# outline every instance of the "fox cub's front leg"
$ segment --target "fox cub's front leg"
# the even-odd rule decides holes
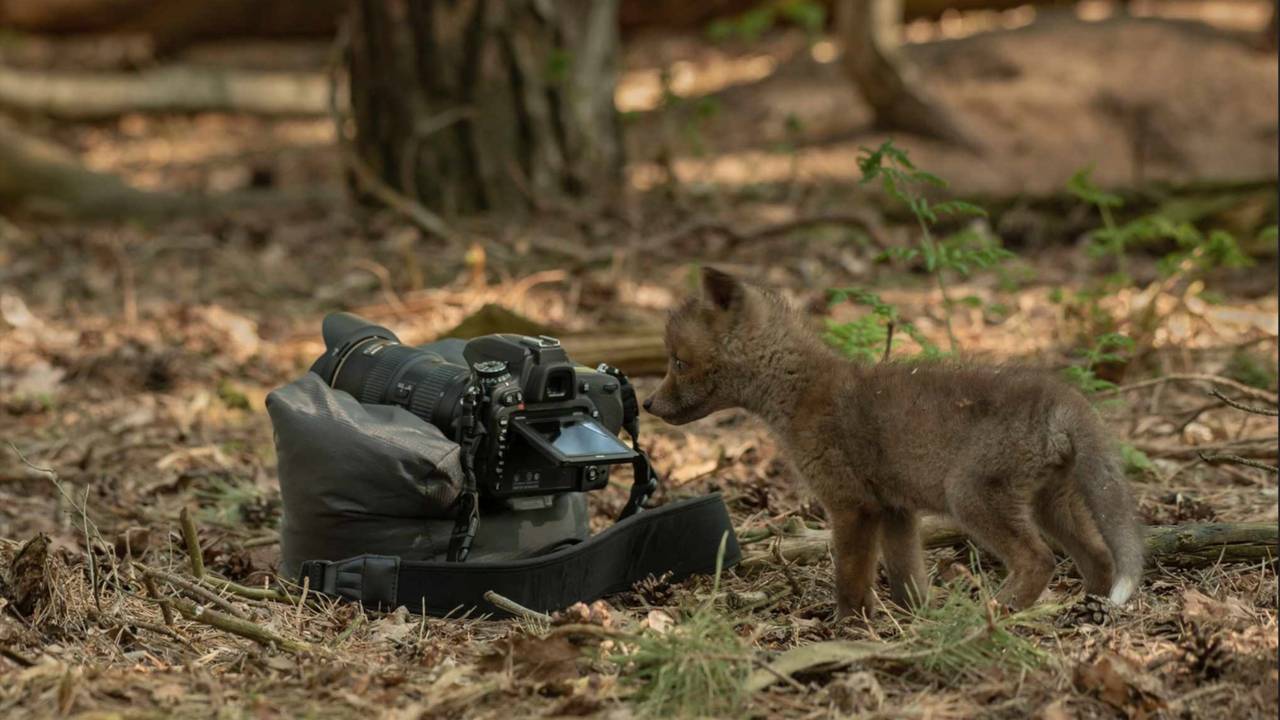
[[[873,607],[874,593],[873,588],[876,572],[882,516],[880,512],[867,509],[828,509],[828,517],[832,524],[833,536],[832,552],[835,565],[835,575],[837,619],[870,612]]]

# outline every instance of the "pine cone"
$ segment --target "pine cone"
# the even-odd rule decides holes
[[[1192,624],[1187,627],[1180,647],[1183,652],[1183,659],[1191,673],[1199,679],[1210,681],[1221,677],[1232,660],[1230,653],[1223,645],[1221,635],[1198,624]]]
[[[274,526],[278,518],[280,509],[280,498],[257,496],[250,501],[239,505],[239,513],[242,521],[249,527],[258,528]]]
[[[660,576],[649,575],[636,583],[632,589],[639,601],[650,606],[668,606],[674,603],[675,589],[670,582],[672,574],[669,570]]]
[[[1083,598],[1063,612],[1059,619],[1059,625],[1063,627],[1074,627],[1086,624],[1101,626],[1109,624],[1111,620],[1111,605],[1107,599],[1096,595],[1086,594]]]

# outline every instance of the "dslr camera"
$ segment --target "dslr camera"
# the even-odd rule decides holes
[[[593,369],[574,364],[556,338],[505,334],[486,335],[469,340],[447,339],[416,347],[403,345],[392,331],[348,313],[333,313],[324,318],[322,331],[326,349],[310,368],[328,384],[366,404],[399,406],[432,425],[461,446],[464,479],[456,528],[449,559],[464,560],[474,534],[481,500],[501,500],[518,509],[521,499],[605,488],[613,465],[630,464],[635,470],[635,483],[622,518],[635,513],[656,488],[656,479],[643,452],[634,444],[638,431],[638,407],[633,389],[622,372],[603,364]],[[629,448],[616,435],[625,428],[634,442]]]

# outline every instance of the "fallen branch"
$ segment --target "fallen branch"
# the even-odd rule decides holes
[[[23,70],[0,65],[0,107],[67,120],[102,120],[130,113],[164,113],[233,112],[273,116],[317,116],[325,113],[327,86],[324,77],[316,73],[276,72],[177,66],[150,69],[132,73],[65,73]]]
[[[1253,468],[1267,471],[1273,474],[1280,474],[1280,468],[1257,461],[1230,454],[1206,454],[1201,451],[1198,455],[1199,459],[1211,465],[1226,463],[1236,464]]]
[[[1202,453],[1210,451],[1214,452],[1231,451],[1238,455],[1256,458],[1270,458],[1276,456],[1278,448],[1274,437],[1261,437],[1257,438],[1247,438],[1219,443],[1195,446],[1173,446],[1142,443],[1135,443],[1134,448],[1149,456],[1173,459],[1189,459],[1197,457]]]
[[[1169,382],[1205,382],[1233,389],[1248,397],[1273,404],[1277,404],[1280,400],[1275,394],[1239,382],[1226,377],[1204,374],[1171,374],[1095,393],[1094,397],[1098,399],[1115,396]]]
[[[251,621],[218,612],[182,598],[173,598],[168,601],[186,618],[254,641],[268,647],[273,646],[294,653],[328,653],[324,649],[303,641],[288,639]]]
[[[184,506],[179,517],[182,534],[191,565],[191,572],[196,581],[222,592],[228,592],[247,599],[260,600],[269,600],[290,603],[294,602],[286,592],[269,588],[253,588],[221,578],[206,573],[203,563],[203,552],[199,542],[198,531],[188,508]],[[171,582],[170,578],[161,578]]]
[[[1146,553],[1148,558],[1166,565],[1182,567],[1201,567],[1220,563],[1251,563],[1279,558],[1280,533],[1275,523],[1258,523],[1218,523],[1154,526],[1146,527]],[[825,559],[829,554],[830,531],[805,528],[784,533],[777,550],[788,563],[811,564]],[[921,521],[921,535],[926,548],[948,547],[967,542],[967,537],[950,520],[926,515]],[[778,562],[772,550],[753,549],[749,547],[771,536],[767,530],[751,529],[740,533],[738,542],[746,548],[739,569],[749,571],[772,566]]]
[[[198,600],[217,606],[229,615],[243,619],[244,615],[227,600],[218,595],[210,589],[201,585],[198,581],[188,580],[172,573],[142,565],[138,565],[146,576],[164,581]],[[164,608],[164,601],[161,599],[161,607]]]
[[[143,581],[145,589],[149,597],[155,600],[159,603],[163,620],[166,626],[173,627],[174,620],[171,607],[160,595],[156,587],[153,577],[144,573]]]
[[[709,232],[723,235],[728,241],[728,249],[732,250],[744,244],[779,236],[793,231],[824,225],[839,225],[856,227],[864,231],[876,247],[882,250],[887,249],[892,244],[885,238],[881,223],[869,212],[850,211],[822,213],[800,216],[775,223],[769,223],[750,228],[737,228],[724,221],[710,218],[698,218],[669,232],[643,240],[631,250],[636,254],[645,255],[665,250],[670,246],[686,238]],[[614,252],[614,248],[602,248],[589,257],[594,261],[607,261]]]
[[[494,606],[516,617],[544,622],[550,622],[552,618],[548,614],[530,609],[492,590],[487,590],[482,597]]]
[[[1280,416],[1280,410],[1268,408],[1260,408],[1247,405],[1238,402],[1227,397],[1217,389],[1213,389],[1209,393],[1231,407],[1241,410],[1247,413],[1275,417]]]
[[[22,131],[12,123],[0,119],[0,210],[15,210],[33,215],[83,219],[128,219],[132,221],[152,221],[186,215],[224,214],[237,209],[266,208],[322,202],[331,204],[336,200],[330,194],[313,190],[297,192],[251,190],[206,196],[176,194],[136,189],[116,175],[94,171],[84,166],[74,155],[53,143]]]
[[[179,516],[181,531],[189,558],[191,566],[191,574],[196,580],[200,580],[204,575],[203,557],[197,530],[188,508],[184,506],[180,512]]]

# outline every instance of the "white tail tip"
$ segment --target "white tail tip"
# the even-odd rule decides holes
[[[1124,605],[1137,588],[1137,582],[1134,578],[1125,577],[1118,580],[1111,589],[1109,597],[1111,603],[1118,605]]]

